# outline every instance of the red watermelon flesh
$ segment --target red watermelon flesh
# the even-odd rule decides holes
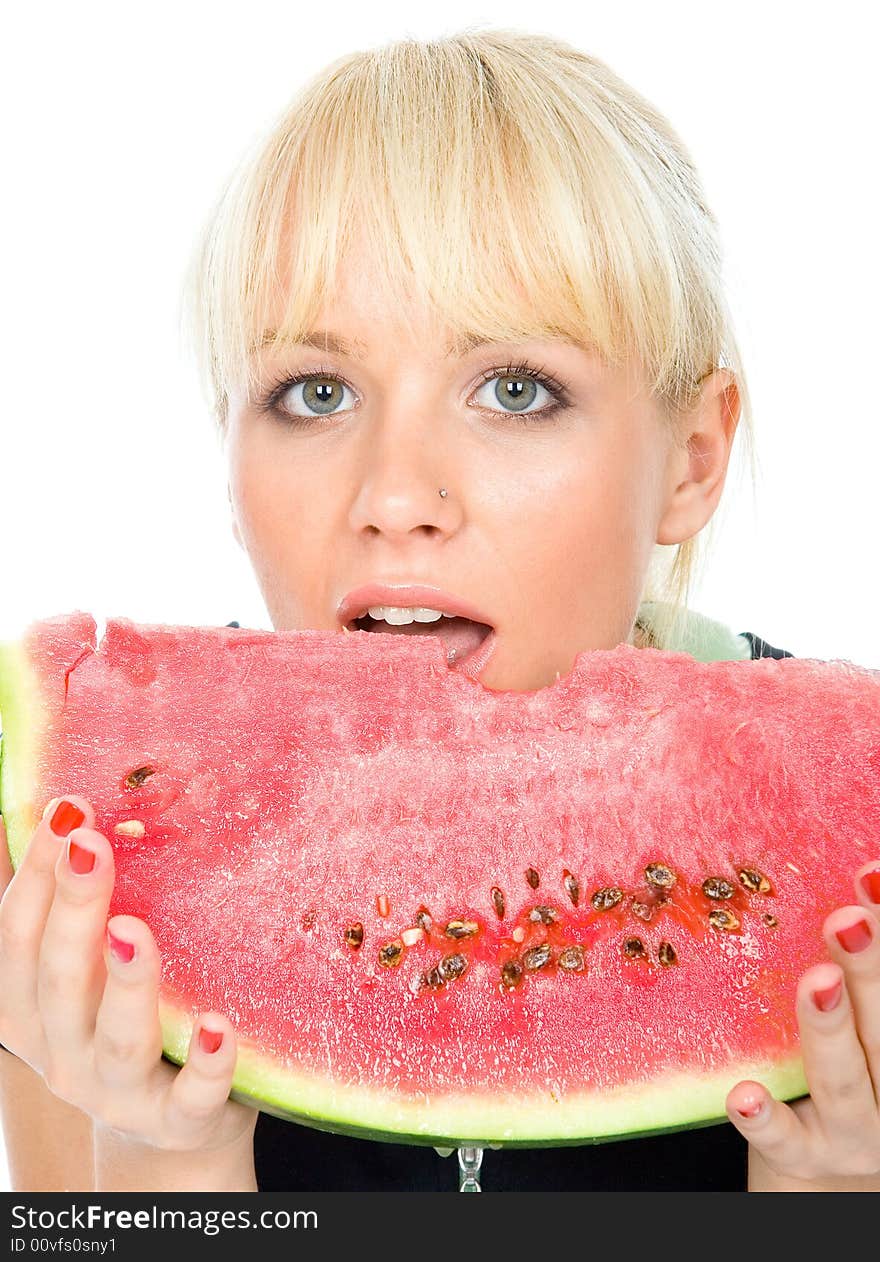
[[[240,1049],[232,1095],[323,1129],[411,1143],[532,1145],[574,1143],[691,1125],[723,1116],[725,1094],[742,1077],[757,1078],[783,1099],[805,1092],[793,1005],[798,976],[825,955],[820,926],[830,909],[853,900],[852,872],[877,854],[880,835],[880,672],[846,663],[795,659],[703,663],[684,653],[619,647],[579,654],[569,675],[536,692],[494,692],[449,667],[440,638],[142,625],[111,618],[98,650],[93,617],[79,613],[46,620],[0,650],[1,800],[14,864],[18,862],[47,800],[69,791],[86,795],[114,848],[117,876],[110,911],[144,918],[164,960],[160,1010],[167,1058],[182,1063],[196,1015],[210,1009],[226,1012],[237,1027]]]

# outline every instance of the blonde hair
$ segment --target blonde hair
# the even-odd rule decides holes
[[[612,368],[637,360],[673,441],[685,443],[687,414],[698,401],[702,380],[717,367],[729,368],[740,392],[740,425],[755,467],[751,405],[724,288],[716,219],[706,203],[693,160],[667,120],[601,61],[547,34],[472,28],[427,42],[409,38],[341,56],[308,81],[239,163],[210,213],[185,278],[182,310],[218,433],[225,438],[229,390],[235,382],[253,388],[256,368],[252,352],[273,323],[277,339],[295,338],[311,328],[355,230],[376,250],[376,278],[389,309],[416,291],[458,338],[564,337],[595,351]],[[697,574],[699,535],[676,545],[656,546],[644,598],[668,603],[661,640],[677,626]],[[658,643],[637,620],[633,640],[639,647]],[[280,324],[270,312],[280,292],[287,303]],[[672,546],[676,549],[672,567],[658,567]]]

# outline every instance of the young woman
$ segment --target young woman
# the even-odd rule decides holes
[[[748,632],[738,637],[686,610],[698,549],[717,511],[738,429],[752,450],[748,393],[723,289],[716,225],[687,152],[667,121],[602,63],[551,37],[496,30],[422,43],[408,40],[341,58],[313,79],[236,172],[208,223],[188,287],[195,340],[228,465],[233,532],[254,568],[274,628],[344,630],[355,613],[345,596],[385,609],[384,634],[437,634],[431,622],[400,625],[394,607],[460,612],[438,631],[462,654],[477,619],[495,629],[494,649],[475,673],[487,689],[537,689],[569,670],[577,652],[629,643],[641,648],[687,646],[712,658],[778,653]],[[15,1056],[1,1056],[5,1128],[15,1186],[125,1188],[455,1189],[456,1170],[432,1150],[343,1138],[273,1119],[227,1099],[236,1057],[236,1030],[223,1012],[203,1013],[182,1070],[163,1061],[156,1005],[160,962],[150,927],[133,916],[106,917],[113,884],[113,850],[84,797],[50,803],[0,907],[0,1037]],[[621,1144],[487,1154],[483,1186],[499,1188],[880,1188],[880,858],[854,874],[853,904],[835,910],[824,925],[829,958],[801,977],[796,1001],[811,1098],[785,1106],[752,1081],[734,1085],[727,1100],[730,1125]],[[40,1166],[32,1154],[41,1139],[52,1156]]]

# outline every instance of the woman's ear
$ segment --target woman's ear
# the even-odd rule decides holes
[[[705,379],[700,399],[688,419],[692,430],[685,447],[675,448],[670,455],[670,480],[668,498],[658,530],[656,542],[662,544],[680,543],[694,536],[708,521],[716,510],[723,489],[741,409],[741,402],[735,378],[727,369],[717,369]]]

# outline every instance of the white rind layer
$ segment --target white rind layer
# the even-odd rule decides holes
[[[440,1143],[512,1146],[556,1146],[603,1141],[707,1124],[725,1119],[725,1096],[743,1078],[762,1083],[775,1098],[787,1101],[807,1094],[807,1086],[799,1054],[777,1062],[744,1062],[723,1065],[716,1074],[680,1073],[600,1091],[573,1092],[561,1097],[555,1092],[450,1093],[442,1095],[388,1093],[302,1073],[283,1067],[252,1044],[240,1041],[232,1095],[270,1113],[327,1130],[394,1142],[434,1145]],[[160,1014],[166,1055],[180,1065],[186,1060],[194,1023],[190,1012],[160,1000]]]

